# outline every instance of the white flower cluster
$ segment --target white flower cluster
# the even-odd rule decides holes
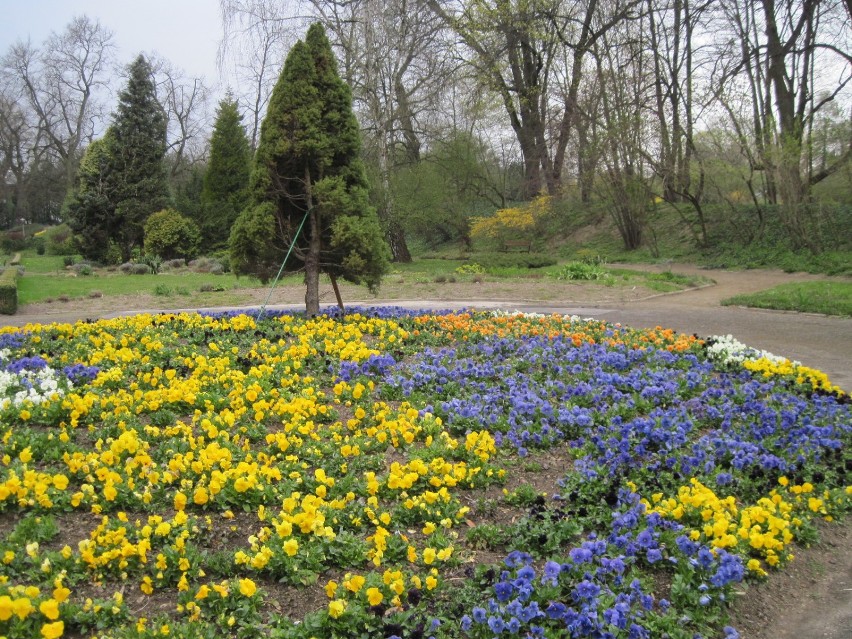
[[[552,317],[552,314],[547,314],[532,312],[523,312],[518,310],[512,311],[494,310],[490,312],[495,317],[508,316],[515,316],[527,318],[538,319]],[[562,315],[564,322],[575,323],[588,322],[595,321],[594,318],[582,318],[578,315]]]
[[[71,382],[63,379],[61,388],[59,377],[54,369],[46,367],[35,371],[27,370],[17,373],[6,371],[0,371],[0,404],[4,409],[11,405],[18,408],[29,402],[33,405],[39,405],[63,396],[72,386]]]
[[[705,340],[712,343],[705,349],[710,359],[721,365],[740,365],[747,360],[754,360],[765,359],[778,364],[787,363],[788,359],[763,350],[752,348],[735,339],[731,334],[722,336],[711,336]],[[800,366],[799,362],[790,362],[795,366]]]

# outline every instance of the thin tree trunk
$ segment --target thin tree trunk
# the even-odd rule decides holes
[[[309,170],[306,168],[306,203],[309,211],[310,233],[308,250],[305,256],[305,271],[306,293],[305,299],[307,316],[314,316],[319,315],[319,284],[321,243],[319,214],[313,207],[311,192],[312,185]]]
[[[342,314],[345,312],[344,303],[343,305],[342,297],[338,285],[336,276],[332,273],[329,273],[329,276],[333,290],[335,294],[336,300],[339,308]]]

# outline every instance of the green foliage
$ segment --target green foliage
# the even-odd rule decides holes
[[[235,222],[230,234],[230,260],[232,269],[236,275],[249,275],[259,278],[262,283],[267,283],[275,274],[278,262],[283,258],[284,254],[277,250],[275,244],[271,239],[276,237],[275,205],[269,202],[265,202],[254,206],[243,211]]]
[[[12,315],[17,312],[18,302],[18,293],[17,286],[18,268],[7,266],[4,271],[0,274],[0,314],[7,314]]]
[[[152,212],[165,208],[170,203],[163,161],[166,149],[166,120],[151,78],[151,67],[140,55],[130,66],[127,86],[120,94],[112,124],[103,139],[91,143],[82,162],[78,176],[78,185],[68,204],[69,222],[77,237],[78,247],[84,258],[107,262],[110,243],[116,245],[123,261],[128,261],[134,248],[142,246],[144,222]]]
[[[0,249],[6,252],[11,252],[23,250],[26,248],[26,241],[23,235],[20,231],[9,231],[0,234]]]
[[[63,224],[45,229],[44,234],[46,253],[50,255],[68,256],[76,254],[76,249],[74,245],[73,232],[68,224]]]
[[[32,542],[44,543],[49,542],[55,538],[60,532],[59,528],[54,517],[50,515],[46,515],[27,513],[17,524],[14,529],[6,538],[6,542],[14,546],[23,547]]]
[[[433,149],[418,163],[405,166],[395,171],[391,185],[395,206],[406,230],[432,247],[442,243],[460,241],[470,244],[470,222],[473,217],[483,215],[495,209],[495,202],[501,201],[498,186],[501,180],[499,163],[482,140],[461,132],[456,132],[446,139],[437,141]]]
[[[563,280],[593,281],[606,280],[611,279],[611,274],[604,268],[599,265],[573,261],[562,266],[556,275],[556,279]]]
[[[483,265],[488,272],[492,272],[498,269],[509,269],[513,268],[522,269],[536,269],[554,265],[558,262],[554,257],[540,253],[484,253],[477,256],[477,261]]]
[[[360,158],[359,128],[352,111],[350,91],[338,76],[336,62],[322,27],[317,23],[309,29],[305,41],[293,45],[273,92],[263,124],[250,182],[252,204],[244,209],[232,228],[229,242],[232,267],[237,274],[252,274],[264,281],[269,279],[292,242],[303,219],[309,218],[286,267],[289,271],[305,269],[308,288],[306,299],[310,313],[318,310],[318,276],[321,271],[376,289],[389,265],[389,254],[375,210],[369,205],[366,177]]]
[[[852,284],[845,282],[801,282],[780,285],[771,289],[752,294],[735,296],[722,301],[722,305],[738,305],[770,309],[820,313],[829,315],[852,316]]]
[[[538,501],[540,493],[532,486],[528,484],[522,484],[514,490],[506,493],[504,500],[508,504],[516,506],[531,506]]]
[[[144,230],[144,243],[145,251],[166,260],[179,258],[190,259],[197,255],[200,241],[200,232],[196,223],[172,209],[165,209],[152,214],[145,223]]]
[[[111,186],[113,169],[111,154],[113,139],[112,129],[109,129],[103,138],[92,142],[86,151],[78,171],[78,184],[68,203],[69,224],[75,235],[76,248],[85,258],[103,262],[105,260],[113,223],[112,218],[114,204],[113,190]]]
[[[483,274],[487,271],[483,266],[477,263],[471,263],[469,264],[465,264],[455,269],[455,272],[459,274]]]
[[[186,217],[194,221],[201,228],[204,222],[204,213],[201,201],[201,195],[203,188],[203,180],[206,173],[205,166],[196,164],[187,171],[182,172],[176,179],[174,177],[170,180],[174,202],[174,208]],[[225,243],[227,240],[227,234],[225,234]]]
[[[220,102],[210,144],[210,159],[207,171],[204,176],[201,194],[201,215],[199,222],[205,247],[218,248],[226,245],[229,232],[239,212],[245,204],[250,175],[251,148],[236,101],[229,95]]]

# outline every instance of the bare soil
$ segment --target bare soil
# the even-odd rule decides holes
[[[752,346],[790,357],[828,373],[831,379],[849,392],[852,388],[852,319],[721,306],[718,302],[734,295],[760,291],[783,283],[822,280],[847,281],[851,278],[833,278],[772,270],[709,271],[690,265],[666,264],[661,267],[623,266],[646,270],[670,270],[675,273],[710,277],[716,284],[678,293],[661,295],[641,286],[613,287],[538,279],[473,283],[421,283],[393,275],[383,286],[379,297],[370,299],[361,288],[344,286],[341,293],[348,304],[396,304],[417,307],[446,308],[479,307],[574,313],[638,327],[664,326],[699,335],[730,334]],[[842,522],[820,524],[820,541],[809,548],[796,549],[796,559],[762,583],[743,587],[732,604],[732,623],[744,639],[849,639],[852,635],[852,522],[849,518]],[[32,322],[70,322],[86,318],[108,317],[146,311],[221,306],[213,293],[204,299],[139,295],[24,305],[14,317],[0,316],[0,325],[22,325]],[[228,292],[228,306],[257,306],[267,301],[268,289],[244,289]],[[303,304],[304,289],[299,285],[276,288],[270,303],[276,307]],[[310,609],[317,601],[302,601],[304,594],[277,592],[280,606]],[[523,481],[544,492],[549,488],[536,482],[537,473],[523,474]],[[543,459],[537,461],[545,472],[569,460]],[[321,292],[323,304],[335,302],[330,286]],[[478,513],[473,503],[472,517],[489,518],[495,513]],[[488,560],[483,556],[476,556],[476,561]]]

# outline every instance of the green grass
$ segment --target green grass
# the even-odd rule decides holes
[[[69,298],[84,298],[89,296],[92,291],[99,291],[105,296],[135,294],[144,294],[163,295],[165,291],[173,292],[186,291],[197,291],[205,284],[222,287],[226,289],[243,288],[257,285],[257,281],[244,278],[238,281],[233,274],[216,275],[195,273],[162,274],[156,275],[127,275],[119,273],[95,273],[89,276],[80,276],[76,277],[44,273],[33,273],[28,271],[18,282],[19,304],[27,304],[58,298],[63,295]]]
[[[838,282],[808,282],[786,284],[753,294],[736,296],[722,301],[722,305],[738,305],[777,310],[786,310],[844,316],[852,316],[852,283]]]
[[[22,263],[27,273],[65,273],[64,256],[38,255],[33,251],[22,251]],[[76,257],[77,261],[79,261],[79,257]]]

